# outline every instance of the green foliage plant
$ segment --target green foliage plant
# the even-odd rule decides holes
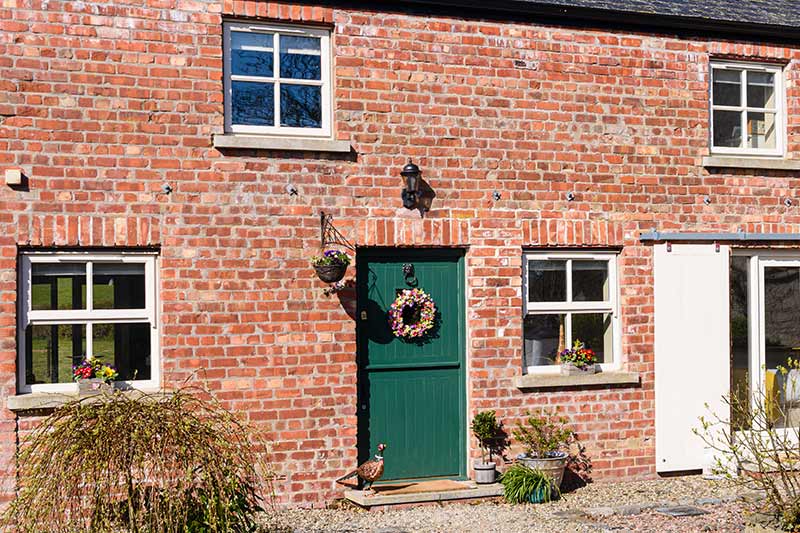
[[[761,491],[765,494],[761,511],[774,517],[773,525],[787,531],[800,531],[800,430],[795,423],[787,423],[791,420],[789,408],[773,395],[767,393],[762,389],[752,392],[747,386],[741,391],[733,391],[730,396],[723,398],[724,412],[712,412],[707,416],[700,417],[700,427],[692,429],[714,453],[713,472],[727,479],[734,484]],[[789,358],[784,366],[778,366],[777,370],[784,378],[785,388],[800,387],[800,383],[791,383],[790,370],[800,370],[800,360]]]
[[[0,527],[26,533],[124,532],[130,533],[249,533],[259,531],[259,522],[265,501],[271,503],[271,471],[268,466],[266,442],[203,389],[185,385],[174,392],[148,395],[117,391],[69,402],[47,416],[22,444],[17,460],[19,486],[16,498],[1,517]]]
[[[540,470],[531,468],[523,464],[517,463],[508,468],[501,476],[499,480],[504,488],[504,498],[510,503],[520,504],[533,501],[548,502],[557,497],[559,493],[558,488],[554,487],[552,479]]]
[[[496,421],[496,411],[483,411],[476,414],[471,423],[471,429],[474,436],[478,439],[482,454],[482,462],[487,463],[492,461],[492,452],[496,445],[501,428],[500,424]]]
[[[514,437],[523,447],[527,456],[533,458],[545,458],[558,456],[560,451],[565,451],[575,439],[575,432],[568,427],[568,419],[555,413],[548,413],[544,411],[534,415],[527,410],[524,422],[519,422],[513,432]]]

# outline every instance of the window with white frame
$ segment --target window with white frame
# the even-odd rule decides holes
[[[73,366],[91,356],[115,367],[119,374],[118,381],[126,381],[139,386],[159,386],[158,337],[156,333],[157,301],[155,262],[156,258],[154,253],[134,253],[26,252],[20,258],[19,301],[19,388],[21,392],[64,392],[71,388]]]
[[[609,369],[614,366],[619,351],[617,298],[617,255],[613,253],[557,252],[531,252],[524,255],[523,287],[525,299],[523,329],[525,366],[528,372],[557,371],[558,355],[563,350],[571,347],[574,341],[579,340],[596,353],[602,368]]]
[[[331,80],[330,30],[316,28],[236,22],[226,22],[224,28],[225,128],[227,132],[238,133],[308,136],[331,136]]]
[[[711,126],[712,152],[726,154],[759,155],[779,156],[783,154],[784,148],[785,100],[783,96],[783,74],[781,66],[730,62],[711,62],[712,79],[711,96]]]

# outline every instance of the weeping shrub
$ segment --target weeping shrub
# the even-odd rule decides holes
[[[266,494],[271,496],[270,473],[264,458],[268,448],[255,442],[254,433],[202,389],[187,386],[167,395],[130,395],[118,391],[71,402],[55,410],[25,441],[18,456],[19,482],[17,497],[4,514],[0,523],[15,526],[16,531],[65,533],[114,531],[138,533],[256,532]]]

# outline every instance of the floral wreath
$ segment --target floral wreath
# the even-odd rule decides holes
[[[421,289],[416,288],[412,289],[405,289],[400,292],[388,311],[390,324],[393,334],[397,337],[403,339],[419,339],[425,336],[434,326],[434,320],[436,312],[436,307],[431,297]]]

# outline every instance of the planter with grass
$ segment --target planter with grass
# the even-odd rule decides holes
[[[523,455],[519,457],[519,461],[530,468],[538,470],[551,477],[555,488],[559,489],[563,476],[565,467],[569,456],[567,450],[574,439],[574,433],[568,426],[566,417],[544,413],[538,414],[526,413],[526,419],[523,423],[519,423],[513,433],[516,440],[522,444],[525,451]]]
[[[495,482],[496,474],[496,464],[493,460],[492,453],[498,446],[499,438],[501,427],[497,421],[495,411],[484,411],[476,414],[472,421],[471,428],[474,436],[478,439],[481,450],[481,459],[475,461],[473,465],[475,476],[475,482],[479,484],[489,484]]]
[[[508,468],[500,477],[500,481],[504,489],[504,498],[510,503],[546,503],[559,497],[559,490],[552,477],[538,469],[532,468],[524,464],[518,463]]]

